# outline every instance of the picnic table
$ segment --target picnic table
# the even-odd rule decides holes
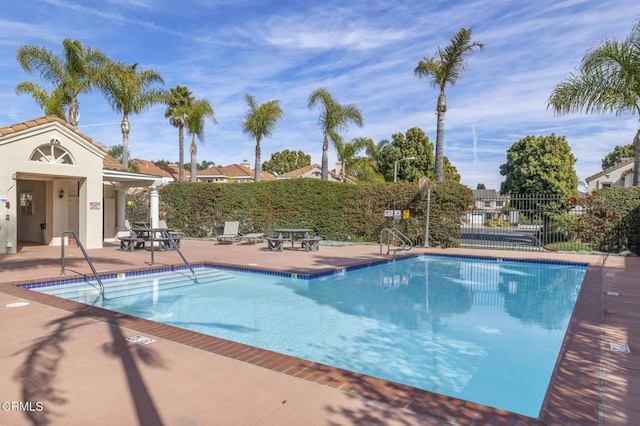
[[[266,238],[268,245],[268,249],[272,251],[283,251],[285,242],[291,241],[291,247],[294,248],[296,243],[300,243],[302,248],[305,248],[306,251],[317,251],[319,247],[320,237],[316,236],[311,236],[309,235],[314,229],[302,228],[280,228],[274,230],[275,236]]]
[[[131,229],[130,235],[125,237],[119,237],[121,249],[125,251],[132,251],[139,248],[145,248],[145,244],[148,242],[153,245],[157,241],[160,250],[169,250],[173,248],[171,241],[172,240],[175,245],[179,247],[180,241],[180,237],[171,234],[171,229],[167,228],[135,227]]]

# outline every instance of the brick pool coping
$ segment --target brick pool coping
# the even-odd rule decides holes
[[[598,304],[600,300],[598,289],[588,283],[598,279],[598,266],[590,265],[577,301],[541,411],[538,419],[412,387],[314,362],[171,326],[23,289],[18,286],[49,280],[43,279],[19,281],[0,285],[0,290],[10,294],[132,330],[275,371],[284,374],[334,388],[346,393],[363,397],[448,422],[463,424],[498,424],[525,425],[571,423],[577,421],[585,421],[597,423],[599,390],[593,386],[598,383],[597,375],[601,359],[593,352],[594,329],[591,324],[600,324]],[[576,392],[576,388],[582,395],[579,400],[571,400],[571,410],[567,409],[567,388]],[[300,270],[262,267],[258,269],[290,273],[309,274],[309,269]],[[191,262],[196,265],[239,267],[231,263],[203,262]],[[124,269],[118,272],[132,272],[153,270],[158,268],[144,268]],[[357,266],[375,263],[370,260],[353,264]],[[175,264],[167,267],[183,268],[184,265]],[[520,260],[515,257],[501,256],[509,259]],[[331,270],[337,268],[325,268],[325,272]],[[57,277],[48,281],[61,280]]]

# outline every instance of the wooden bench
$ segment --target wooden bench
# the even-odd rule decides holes
[[[159,248],[161,251],[173,250],[174,248],[171,242],[173,241],[173,242],[178,249],[180,248],[180,238],[173,236],[170,235],[169,237],[163,237],[165,236],[155,238],[152,240],[158,242]]]
[[[118,238],[120,241],[120,249],[124,251],[134,251],[134,249],[143,248],[145,247],[145,239],[138,237],[134,235],[129,235],[131,236],[119,237]]]
[[[283,244],[285,240],[281,238],[275,237],[266,237],[266,238],[268,245],[268,249],[271,251],[283,251]]]
[[[318,251],[319,247],[319,244],[321,240],[321,237],[310,237],[306,238],[301,238],[297,240],[301,242],[303,249],[304,247],[306,251]]]

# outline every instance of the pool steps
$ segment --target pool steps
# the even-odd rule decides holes
[[[203,282],[212,283],[236,278],[228,272],[211,268],[196,269],[196,282],[191,275],[185,271],[183,274],[167,273],[130,276],[124,280],[116,279],[104,280],[105,298],[111,299],[153,292],[153,279],[158,279],[160,289],[165,290],[195,285]],[[89,298],[93,298],[99,294],[99,289],[92,280],[91,281],[48,287],[36,290],[50,295],[83,302]]]

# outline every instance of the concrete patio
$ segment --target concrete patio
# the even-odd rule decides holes
[[[39,424],[83,425],[87,424],[204,425],[347,425],[532,424],[611,425],[640,424],[640,410],[636,402],[640,391],[638,345],[640,326],[640,258],[593,255],[442,249],[415,249],[410,252],[557,260],[590,264],[539,420],[305,361],[99,309],[18,288],[15,284],[60,277],[60,247],[25,246],[15,255],[0,255],[0,402],[0,424],[14,425]],[[264,244],[216,245],[213,241],[182,241],[182,251],[190,262],[206,262],[305,273],[312,273],[377,261],[388,257],[380,255],[378,245],[322,246],[318,252],[293,251],[269,252]],[[150,251],[122,252],[116,244],[108,244],[102,249],[88,251],[100,273],[150,268]],[[66,247],[66,275],[91,273],[78,248]],[[176,252],[155,252],[154,267],[182,264]],[[127,336],[143,335],[157,339],[152,345],[142,346],[127,342]],[[610,342],[629,344],[631,353],[622,353],[611,350]],[[23,307],[6,307],[13,302],[30,302]]]

